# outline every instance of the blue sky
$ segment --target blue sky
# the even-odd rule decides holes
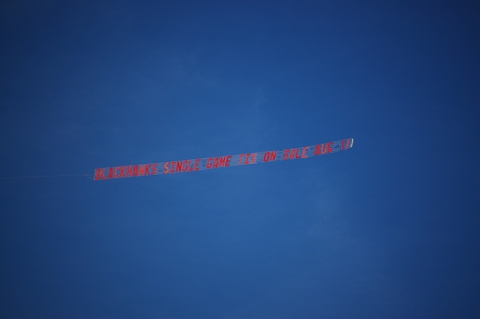
[[[474,1],[276,1],[84,1],[80,2],[9,0],[0,3],[0,177],[79,174],[71,177],[0,178],[0,317],[5,318],[398,318],[480,318],[479,158],[480,12]],[[93,174],[94,168],[245,153],[309,145],[354,137],[353,149],[321,157],[192,173],[94,182],[81,174]]]

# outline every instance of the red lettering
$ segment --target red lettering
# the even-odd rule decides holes
[[[297,148],[296,151],[295,159],[296,157],[296,159],[300,159],[301,158],[300,149],[301,148]]]
[[[328,153],[332,153],[333,149],[333,144],[334,144],[333,142],[329,142],[327,145],[327,149]]]
[[[133,175],[133,168],[130,164],[127,169],[126,176],[127,177],[132,177]]]
[[[185,172],[189,170],[189,162],[188,160],[184,160],[181,166],[182,166],[182,172]]]
[[[252,153],[254,154],[250,154],[252,155],[251,164],[256,164],[256,158],[258,153]]]
[[[115,178],[115,168],[111,167],[109,170],[108,179]]]
[[[349,149],[351,144],[351,139],[347,139],[345,143],[346,145],[345,144],[345,149]]]
[[[272,151],[270,157],[270,161],[275,161],[277,157],[277,151]]]
[[[281,159],[286,160],[289,158],[289,154],[290,150],[289,149],[285,149],[283,153],[283,158]]]
[[[145,164],[145,174],[146,176],[150,175],[150,170],[151,164]]]
[[[134,165],[133,168],[133,174],[132,176],[134,177],[139,176],[138,167],[138,165]]]
[[[137,175],[141,176],[145,176],[145,166],[146,165],[143,164],[139,165],[139,174]]]
[[[267,151],[267,152],[264,153],[264,159],[263,157],[264,161],[264,162],[268,162],[269,160],[270,154],[271,153]]]
[[[178,161],[173,163],[177,164],[176,165],[176,168],[172,171],[175,172],[181,172],[182,170],[182,162]]]
[[[199,170],[199,164],[201,160],[201,158],[197,158],[195,161],[195,164],[193,169],[196,171]]]
[[[153,163],[151,167],[152,171],[152,175],[156,175],[158,171],[158,163],[154,163],[154,165]]]
[[[121,178],[125,177],[126,170],[126,166],[122,166],[121,168],[120,166],[120,173],[118,177]]]
[[[291,156],[288,158],[293,159],[295,158],[297,153],[297,149],[292,149],[290,155]]]
[[[277,157],[277,151],[271,151],[270,153],[269,160],[271,161],[275,161]]]
[[[304,146],[302,153],[301,158],[308,158],[308,154],[307,154],[309,147],[310,146],[306,146],[305,148]]]
[[[105,180],[105,168],[100,168],[95,170],[95,180]]]
[[[217,156],[214,160],[214,165],[213,166],[214,168],[218,168],[219,166],[219,159]]]
[[[227,155],[225,162],[225,166],[228,167],[230,166],[230,161],[232,157],[230,154],[228,157]]]
[[[208,158],[206,167],[207,169],[211,169],[213,165],[213,158]]]
[[[226,156],[224,156],[220,158],[219,165],[221,167],[225,167]]]
[[[250,164],[249,159],[251,155],[252,154],[246,154],[246,160],[244,164]]]
[[[239,156],[239,160],[238,165],[242,165],[242,159],[244,156],[244,154],[240,154]]]
[[[320,144],[316,145],[316,147],[314,152],[314,156],[326,154],[328,150],[329,154],[330,153],[333,151],[332,146],[333,146],[333,142],[331,142],[327,144]]]
[[[277,156],[277,151],[269,151],[264,154],[264,162],[273,161],[275,161]]]
[[[164,169],[163,173],[166,174],[170,173],[169,172],[169,164],[170,164],[169,162],[165,162],[164,165]]]

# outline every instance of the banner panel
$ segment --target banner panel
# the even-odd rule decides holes
[[[324,143],[280,150],[274,150],[252,153],[247,153],[214,157],[209,157],[175,161],[120,166],[99,168],[95,169],[94,180],[103,180],[134,177],[160,175],[190,172],[244,165],[299,159],[304,159],[350,149],[353,145],[354,139],[352,138]]]

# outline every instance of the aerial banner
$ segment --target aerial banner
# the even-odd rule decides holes
[[[143,164],[137,164],[121,166],[99,168],[95,169],[94,180],[103,180],[157,175],[161,175],[190,172],[237,166],[298,159],[304,159],[350,149],[353,145],[354,139],[352,138],[324,143],[294,148],[289,148],[281,150],[272,150],[260,152],[200,158],[176,161],[163,162]]]

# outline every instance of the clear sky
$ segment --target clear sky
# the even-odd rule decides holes
[[[136,318],[200,319],[433,318],[480,318],[480,179],[478,143],[480,139],[480,6],[474,1],[207,1],[3,0],[0,5],[0,176],[81,175],[68,177],[30,178],[0,178],[0,318],[64,318],[125,319]],[[80,176],[99,167],[158,162],[298,147],[353,137],[356,141],[352,150],[315,158],[181,174],[99,181]]]

